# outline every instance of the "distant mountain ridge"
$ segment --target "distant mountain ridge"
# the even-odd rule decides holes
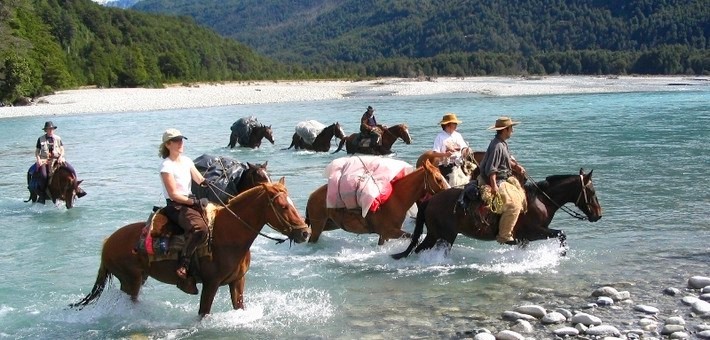
[[[643,51],[669,45],[677,45],[705,51],[710,45],[710,7],[707,0],[594,0],[501,0],[488,2],[475,0],[289,0],[144,0],[133,6],[135,10],[188,16],[224,35],[242,42],[267,55],[282,61],[311,62],[351,62],[360,63],[386,58],[432,58],[443,54],[485,52],[515,54],[529,56],[541,53],[598,50],[615,52],[626,51]]]
[[[124,8],[124,9],[132,7],[133,5],[142,0],[91,0],[94,2],[104,6],[111,7]]]

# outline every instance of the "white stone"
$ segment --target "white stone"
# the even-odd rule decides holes
[[[685,331],[685,329],[684,325],[672,324],[667,324],[665,325],[664,325],[661,331],[662,336],[663,335],[668,335],[676,332],[680,332]]]
[[[681,293],[682,292],[678,289],[673,287],[669,287],[664,290],[664,294],[672,296],[675,296]]]
[[[607,296],[611,297],[616,295],[619,293],[615,288],[607,286],[602,287],[596,289],[596,290],[592,292],[592,296],[595,297],[603,296]]]
[[[612,298],[606,296],[602,296],[597,299],[596,304],[600,306],[604,306],[613,305],[614,301]]]
[[[616,336],[620,336],[621,334],[617,328],[613,326],[609,325],[597,325],[599,326],[594,326],[587,329],[586,334],[596,336],[609,336],[607,335]]]
[[[692,276],[688,281],[688,287],[692,289],[700,289],[705,287],[706,286],[710,286],[710,277],[698,276]]]
[[[705,330],[695,334],[701,339],[710,339],[710,330]]]
[[[562,314],[558,312],[551,312],[547,314],[540,321],[544,324],[555,324],[562,323],[566,322],[567,318]]]
[[[687,305],[691,305],[700,299],[696,298],[698,297],[690,296],[686,296],[681,299],[681,301],[685,304]]]
[[[493,334],[487,333],[483,332],[485,333],[479,333],[475,335],[473,339],[476,340],[496,340],[496,338]]]
[[[495,338],[498,340],[524,340],[525,338],[524,336],[516,332],[509,330],[505,330],[496,334]]]
[[[685,321],[682,317],[676,316],[674,317],[670,317],[667,319],[665,321],[666,324],[672,324],[681,325],[685,325],[686,322]]]
[[[504,311],[502,315],[503,319],[513,321],[520,319],[531,321],[533,321],[537,320],[534,316],[513,311]]]
[[[672,333],[669,337],[671,339],[687,339],[689,338],[689,334],[685,332],[674,332],[676,333]]]
[[[639,320],[639,324],[642,326],[651,325],[657,325],[658,322],[656,320],[647,318],[643,318]]]
[[[585,333],[588,328],[587,326],[581,323],[579,323],[575,325],[575,328],[581,333]]]
[[[616,294],[617,295],[612,296],[613,300],[616,301],[621,301],[630,299],[631,295],[630,296],[630,292],[626,291],[621,291]]]
[[[707,287],[703,287],[701,290],[701,293],[710,293],[710,286],[705,286]]]
[[[699,300],[697,301],[691,305],[692,310],[696,313],[701,314],[706,314],[710,313],[710,305],[707,301]]]
[[[710,301],[710,293],[705,293],[701,295],[700,294],[699,299],[706,301]]]
[[[655,314],[659,312],[659,310],[658,308],[646,305],[636,305],[635,307],[634,305],[634,310],[650,314]]]
[[[571,336],[575,336],[579,335],[580,331],[577,329],[573,327],[563,327],[553,331],[554,334],[562,337]]]
[[[601,319],[595,316],[585,313],[579,313],[575,315],[574,315],[571,320],[572,324],[578,324],[580,323],[585,325],[586,326],[595,325],[599,325],[602,323]]]
[[[520,319],[516,321],[516,324],[511,327],[511,330],[521,333],[530,333],[533,331],[533,327],[529,322],[525,320]]]
[[[523,305],[525,306],[520,306],[515,309],[515,311],[520,313],[527,314],[533,316],[538,319],[543,317],[546,313],[546,311],[543,307],[536,305]]]
[[[555,309],[555,312],[562,314],[566,319],[572,319],[570,318],[574,315],[568,310],[563,308],[559,308]]]

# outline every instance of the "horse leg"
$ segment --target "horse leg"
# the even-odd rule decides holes
[[[219,282],[215,281],[203,281],[202,289],[202,293],[200,299],[200,305],[198,314],[202,317],[210,313],[214,298],[215,297],[219,287]]]
[[[127,294],[131,299],[132,302],[137,302],[138,297],[141,287],[144,282],[143,275],[139,270],[132,270],[126,273],[114,273],[114,276],[119,280],[120,284],[120,290]]]
[[[250,252],[247,252],[244,258],[239,265],[237,275],[238,279],[229,283],[230,293],[233,309],[245,309],[243,297],[245,284],[246,274],[248,270],[250,263]]]

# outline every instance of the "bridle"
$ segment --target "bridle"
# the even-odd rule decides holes
[[[525,177],[547,198],[559,209],[563,211],[572,217],[581,220],[588,220],[589,218],[584,214],[582,214],[567,207],[559,204],[554,200],[544,191],[538,186],[536,181],[526,173]],[[574,205],[580,207],[579,202],[582,197],[584,197],[585,206],[589,209],[592,204],[587,194],[586,189],[592,184],[591,180],[585,185],[583,175],[580,174],[581,191],[577,198]]]
[[[208,186],[215,196],[219,201],[220,205],[250,230],[266,238],[276,241],[276,245],[282,243],[291,238],[286,239],[275,238],[265,234],[253,227],[242,219],[223,202],[216,193],[213,187],[215,185],[210,183]],[[307,228],[307,226],[296,228],[282,217],[277,211],[273,201],[286,192],[280,192],[272,198],[268,198],[268,203],[279,222],[289,227],[287,231],[290,235],[295,230],[299,230]],[[267,221],[266,223],[269,227],[278,232],[283,234],[283,232],[275,227]],[[268,195],[267,190],[264,189],[259,195],[259,197],[264,194]]]

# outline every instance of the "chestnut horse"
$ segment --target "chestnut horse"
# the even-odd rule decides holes
[[[263,138],[267,139],[273,146],[274,142],[273,133],[271,126],[261,125],[257,125],[252,127],[246,143],[244,143],[238,134],[233,130],[230,136],[230,141],[228,145],[230,148],[234,148],[238,142],[241,147],[254,148],[259,148],[261,144]]]
[[[59,165],[53,172],[49,179],[46,187],[52,202],[56,204],[57,199],[64,201],[67,209],[71,209],[73,206],[73,202],[76,196],[75,193],[82,181],[77,181],[71,170],[63,165]],[[39,194],[36,188],[33,188],[32,175],[28,171],[27,179],[30,198],[24,202],[36,202]]]
[[[597,198],[592,181],[592,170],[587,175],[581,168],[579,174],[549,176],[544,181],[528,183],[525,187],[527,202],[527,211],[521,212],[513,231],[516,241],[524,244],[530,241],[552,238],[559,238],[561,246],[565,245],[566,236],[563,231],[549,228],[550,222],[559,208],[576,218],[593,222],[598,221],[602,216],[602,210]],[[404,252],[391,255],[396,259],[408,256],[414,248],[415,253],[434,247],[438,242],[444,241],[450,250],[459,233],[472,238],[489,241],[496,239],[499,215],[491,213],[480,213],[481,201],[476,201],[467,209],[457,204],[463,188],[451,188],[436,195],[422,204],[417,216],[415,228],[410,245]],[[583,215],[562,206],[567,203],[573,203],[585,214]],[[426,222],[427,232],[425,239],[418,246],[417,244]]]
[[[294,133],[291,145],[283,150],[291,149],[293,146],[297,150],[301,149],[322,152],[328,152],[331,146],[331,141],[333,137],[341,139],[345,138],[345,134],[340,124],[337,122],[325,128],[321,131],[315,139],[312,144],[308,144],[298,133]]]
[[[391,147],[397,139],[402,139],[407,144],[411,144],[412,139],[409,133],[408,126],[405,124],[399,124],[385,129],[381,126],[378,126],[382,132],[381,145],[362,147],[358,145],[360,138],[360,133],[354,133],[345,138],[341,139],[338,148],[333,153],[340,152],[345,144],[347,154],[353,154],[357,153],[379,155],[386,155],[392,153]]]
[[[414,203],[428,195],[434,194],[449,187],[445,179],[439,172],[436,166],[426,162],[424,167],[420,168],[392,183],[392,192],[390,197],[381,205],[377,211],[371,211],[363,218],[359,209],[333,208],[326,208],[327,185],[323,185],[314,191],[309,197],[306,210],[306,223],[312,227],[312,234],[308,242],[313,243],[318,241],[320,234],[324,231],[329,231],[341,228],[346,231],[358,234],[375,233],[379,235],[378,245],[382,245],[387,240],[410,235],[401,230],[407,212]]]
[[[218,208],[215,214],[211,245],[212,257],[201,257],[193,267],[198,282],[202,282],[202,293],[200,299],[199,315],[203,316],[210,313],[213,301],[219,287],[223,285],[229,285],[233,309],[244,309],[243,297],[246,274],[249,268],[251,258],[250,247],[265,224],[297,243],[302,243],[309,237],[310,229],[305,223],[289,196],[283,178],[277,183],[265,183],[244,192],[229,201],[225,207]],[[107,238],[104,243],[101,256],[101,262],[96,280],[91,292],[71,307],[82,307],[97,299],[101,294],[112,275],[120,281],[120,289],[136,302],[141,287],[149,276],[159,281],[170,284],[178,284],[176,272],[178,264],[177,260],[167,260],[150,262],[147,255],[134,251],[146,222],[138,222],[120,228]]]

